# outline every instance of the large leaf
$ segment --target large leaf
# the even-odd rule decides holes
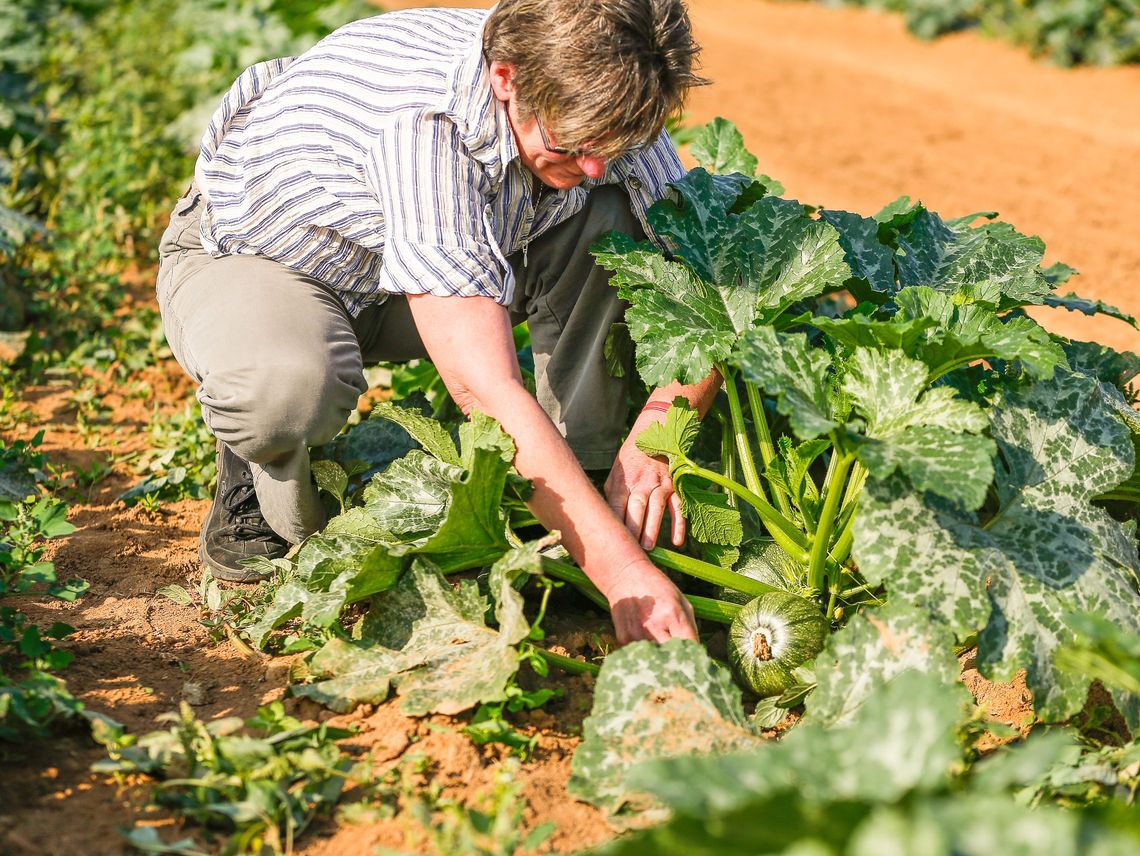
[[[778,410],[788,417],[794,431],[801,439],[812,439],[833,430],[839,424],[832,418],[830,399],[830,359],[825,351],[810,346],[804,334],[781,334],[769,327],[757,327],[741,340],[733,359],[746,377],[776,399]]]
[[[461,462],[454,442],[446,429],[442,424],[424,415],[413,407],[402,407],[390,402],[380,402],[375,405],[370,418],[387,420],[401,427],[431,455],[447,463],[457,465]]]
[[[615,815],[626,810],[640,812],[640,823],[656,818],[642,788],[632,788],[625,779],[632,765],[647,759],[722,752],[755,745],[761,740],[749,728],[742,709],[740,693],[726,670],[712,662],[699,643],[676,639],[659,646],[649,642],[634,642],[607,656],[596,684],[593,710],[583,726],[583,741],[574,756],[568,790],[573,795]]]
[[[388,535],[388,540],[409,545],[408,552],[428,557],[445,572],[491,564],[507,550],[506,521],[501,505],[503,492],[514,451],[513,443],[490,417],[476,412],[461,428],[461,467],[436,459],[419,450],[413,451],[371,481],[365,491],[365,510]]]
[[[961,755],[954,734],[969,698],[963,686],[908,669],[887,683],[875,686],[844,724],[825,727],[820,722],[805,722],[779,742],[719,757],[677,757],[643,764],[630,775],[632,782],[651,792],[676,811],[693,816],[709,816],[733,810],[759,798],[790,788],[805,802],[852,800],[892,802],[914,791],[935,791],[946,785]]]
[[[919,490],[934,492],[972,509],[981,506],[993,477],[992,457],[996,449],[990,439],[979,434],[988,427],[984,412],[975,404],[955,397],[954,392],[945,386],[927,389],[928,367],[923,363],[909,358],[899,351],[856,348],[845,367],[844,389],[857,412],[866,419],[865,435],[870,441],[859,445],[858,456],[875,477],[884,478],[900,468]]]
[[[395,584],[407,561],[392,553],[387,546],[372,539],[348,535],[320,535],[309,539],[303,544],[294,561],[294,567],[284,583],[274,594],[274,599],[262,612],[256,621],[243,630],[257,648],[263,646],[274,629],[291,619],[299,617],[303,623],[319,627],[328,627],[338,619],[344,607],[387,589]]]
[[[825,209],[820,211],[820,219],[836,228],[846,261],[851,271],[851,276],[866,283],[872,291],[889,295],[898,291],[897,274],[894,249],[879,240],[879,223],[873,219],[849,212]]]
[[[674,185],[681,201],[661,200],[650,209],[649,220],[656,233],[670,240],[677,261],[668,261],[653,246],[610,233],[591,248],[600,264],[614,271],[613,282],[630,305],[626,318],[637,348],[636,364],[645,382],[661,386],[675,379],[688,383],[705,378],[714,364],[727,358],[735,342],[763,314],[771,319],[794,303],[843,284],[849,274],[834,228],[808,216],[802,204],[772,196],[758,198],[744,176],[715,176],[698,167]]]
[[[1065,357],[1059,345],[1053,341],[1045,330],[1027,317],[1001,318],[994,306],[983,302],[965,302],[961,294],[947,294],[925,286],[904,289],[895,297],[899,308],[898,321],[925,319],[936,321],[937,326],[906,350],[909,355],[926,363],[933,376],[937,377],[954,368],[981,359],[996,358],[1007,361],[1020,361],[1029,373],[1038,378],[1050,378],[1055,367],[1065,365]]]
[[[1115,318],[1128,324],[1134,328],[1138,326],[1136,317],[1100,300],[1085,298],[1071,292],[1062,296],[1050,295],[1045,298],[1043,302],[1047,306],[1063,308],[1072,311],[1077,311],[1090,316],[1100,314]]]
[[[1007,223],[989,222],[974,229],[964,225],[952,229],[932,212],[923,209],[898,235],[900,281],[903,285],[928,286],[943,292],[955,292],[966,286],[990,286],[1000,292],[1002,308],[1043,302],[1053,289],[1039,268],[1045,247],[1039,237],[1022,235]]]
[[[754,318],[756,297],[731,283],[723,286],[707,285],[682,264],[668,261],[648,244],[636,244],[625,236],[611,233],[595,242],[592,251],[600,264],[614,271],[613,281],[622,297],[632,303],[625,315],[629,331],[636,344],[635,361],[641,377],[651,386],[663,386],[676,379],[689,384],[707,377],[714,364],[728,356],[739,333],[751,326]]]
[[[957,680],[959,669],[952,650],[953,636],[941,625],[934,624],[924,612],[902,603],[891,603],[887,608],[859,613],[843,628],[829,636],[824,649],[815,661],[816,688],[809,698],[808,705],[811,721],[830,725],[841,724],[851,720],[863,704],[877,688],[909,670],[918,671],[950,684]]]
[[[980,630],[978,666],[989,677],[1007,681],[1023,667],[1040,715],[1061,721],[1077,712],[1084,702],[1088,680],[1056,670],[1051,652],[1075,639],[1064,618],[1070,612],[1093,612],[1131,630],[1140,629],[1140,598],[1136,590],[1137,557],[1135,543],[1118,523],[1089,501],[1131,475],[1135,457],[1129,431],[1106,407],[1096,380],[1066,373],[1005,395],[991,413],[992,429],[1006,464],[996,474],[999,509],[983,526],[976,517],[929,495],[920,495],[901,477],[868,484],[855,526],[855,556],[868,580],[887,583],[891,597],[911,603],[945,622],[960,638]],[[1138,700],[1116,697],[1132,727],[1140,722]]]
[[[518,655],[514,645],[530,630],[521,613],[521,600],[509,583],[518,574],[500,570],[496,575],[499,614],[505,633],[485,626],[484,618],[488,605],[473,581],[463,581],[454,589],[438,569],[423,560],[416,560],[395,588],[377,597],[356,642],[334,639],[314,655],[309,666],[317,682],[293,687],[294,694],[310,697],[338,711],[349,711],[358,703],[384,701],[392,684],[403,699],[402,710],[412,716],[434,712],[455,714],[481,703],[503,700],[507,681],[518,669]]]

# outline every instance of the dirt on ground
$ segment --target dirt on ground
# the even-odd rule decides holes
[[[904,193],[949,216],[994,209],[1020,229],[1043,237],[1049,261],[1062,259],[1083,272],[1072,285],[1083,294],[1140,314],[1140,293],[1130,287],[1140,264],[1140,243],[1130,237],[1140,216],[1140,68],[1059,70],[1032,60],[1017,48],[967,31],[926,44],[906,34],[901,17],[854,9],[828,9],[813,3],[770,3],[757,0],[696,0],[691,6],[706,75],[715,81],[690,99],[693,122],[724,115],[738,123],[763,172],[782,180],[791,197],[868,214]],[[73,380],[25,391],[28,420],[4,436],[9,442],[46,430],[42,451],[61,468],[89,471],[96,462],[111,462],[111,475],[68,497],[77,531],[53,549],[58,571],[90,580],[91,589],[75,603],[33,602],[20,605],[38,621],[61,619],[78,629],[64,644],[76,657],[64,674],[71,690],[93,710],[106,713],[136,733],[155,729],[154,717],[191,697],[201,718],[253,714],[258,705],[283,696],[289,663],[211,639],[197,613],[155,593],[174,582],[192,589],[200,577],[195,539],[208,502],[185,500],[154,512],[122,506],[115,498],[137,478],[121,457],[145,447],[151,414],[180,412],[193,390],[170,360],[129,385],[109,375],[98,382],[107,421],[94,425],[77,421]],[[149,788],[144,780],[117,783],[88,769],[104,752],[81,734],[19,747],[20,756],[0,763],[0,851],[9,854],[108,854],[122,851],[118,830],[141,816],[160,826],[171,823],[143,811]],[[461,801],[488,788],[502,747],[477,747],[461,732],[462,718],[407,719],[393,701],[340,717],[291,699],[286,708],[297,716],[355,724],[360,732],[345,747],[383,768],[418,752],[432,759],[435,781]],[[543,849],[567,852],[594,845],[613,834],[599,813],[566,795],[569,764],[590,699],[588,680],[566,678],[564,697],[522,723],[538,737],[538,751],[520,769],[529,829],[552,820],[557,829]],[[323,825],[298,848],[308,854],[370,853],[375,845],[421,849],[411,821],[399,818]],[[1140,333],[1117,321],[1043,310],[1039,319],[1056,332],[1140,351]],[[1020,726],[1031,708],[1025,685],[999,686],[982,679],[967,660],[963,679],[996,719]],[[589,632],[561,628],[566,647]]]

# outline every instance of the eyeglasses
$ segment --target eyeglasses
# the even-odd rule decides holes
[[[551,153],[565,156],[578,157],[584,156],[589,157],[598,157],[604,160],[613,159],[605,157],[588,148],[568,148],[552,145],[547,134],[544,121],[536,114],[536,120],[541,138],[547,151]],[[649,147],[656,140],[650,140],[625,149],[625,153],[639,152]]]

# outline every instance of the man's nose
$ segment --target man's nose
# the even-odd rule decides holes
[[[601,178],[605,173],[607,161],[603,158],[597,156],[582,154],[576,159],[580,170],[589,178],[595,180]]]

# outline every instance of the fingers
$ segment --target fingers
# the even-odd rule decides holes
[[[682,512],[681,499],[678,493],[673,493],[669,499],[669,505],[672,523],[671,539],[674,546],[680,547],[684,544],[686,532],[686,522]]]
[[[651,550],[656,544],[666,506],[671,502],[672,491],[661,486],[657,486],[649,495],[648,505],[641,537],[641,545],[646,550]]]

